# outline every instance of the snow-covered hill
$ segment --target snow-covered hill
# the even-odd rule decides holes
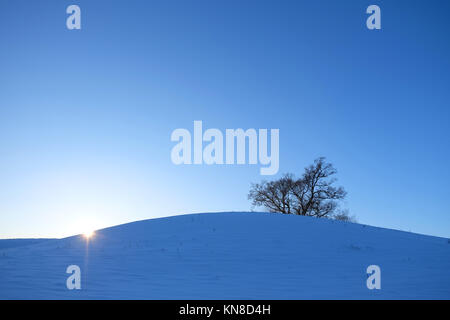
[[[36,242],[16,247],[0,242],[0,299],[177,299],[393,299],[450,299],[450,244],[448,239],[427,236],[324,219],[263,213],[208,213],[139,221],[97,231],[94,237],[88,241],[82,236]],[[82,290],[68,290],[66,286],[66,267],[77,264],[81,269]],[[378,265],[381,269],[381,290],[368,290],[366,284],[368,265]]]

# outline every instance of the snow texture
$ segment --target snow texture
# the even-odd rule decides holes
[[[279,214],[234,212],[185,215],[140,221],[100,230],[89,241],[81,235],[62,239],[30,240],[0,240],[0,299],[450,299],[450,244],[448,239],[428,236],[332,220]],[[81,290],[68,290],[66,284],[68,265],[78,265],[81,269]],[[369,290],[366,285],[368,265],[378,265],[381,269],[381,290]]]

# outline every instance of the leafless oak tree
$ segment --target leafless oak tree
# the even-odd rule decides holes
[[[324,217],[330,216],[334,214],[338,206],[337,201],[345,198],[347,192],[341,187],[336,187],[332,185],[337,181],[332,176],[336,174],[336,170],[332,164],[326,162],[324,156],[315,160],[313,164],[306,168],[301,178],[297,179],[291,174],[286,174],[279,179],[274,181],[264,181],[258,184],[252,184],[248,197],[254,206],[262,206],[270,212],[278,212],[286,214],[294,214],[307,216]]]

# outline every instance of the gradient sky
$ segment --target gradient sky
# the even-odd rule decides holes
[[[194,120],[202,120],[205,128],[280,128],[280,172],[303,173],[303,168],[319,156],[325,156],[337,167],[339,183],[349,192],[344,204],[360,223],[446,237],[450,236],[449,158],[450,44],[450,1],[259,1],[255,0],[129,1],[42,1],[0,0],[0,238],[21,237],[63,237],[89,230],[142,219],[185,213],[252,209],[247,197],[250,183],[260,181],[259,166],[176,166],[170,161],[171,133],[176,128],[192,129]],[[366,28],[366,7],[371,4],[380,5],[382,14],[382,31],[371,31]],[[82,30],[67,30],[65,9],[72,4],[80,5],[82,13]]]

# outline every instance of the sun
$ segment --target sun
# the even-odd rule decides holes
[[[84,232],[83,235],[86,239],[88,239],[92,238],[95,234],[96,233],[92,230],[88,230]]]

